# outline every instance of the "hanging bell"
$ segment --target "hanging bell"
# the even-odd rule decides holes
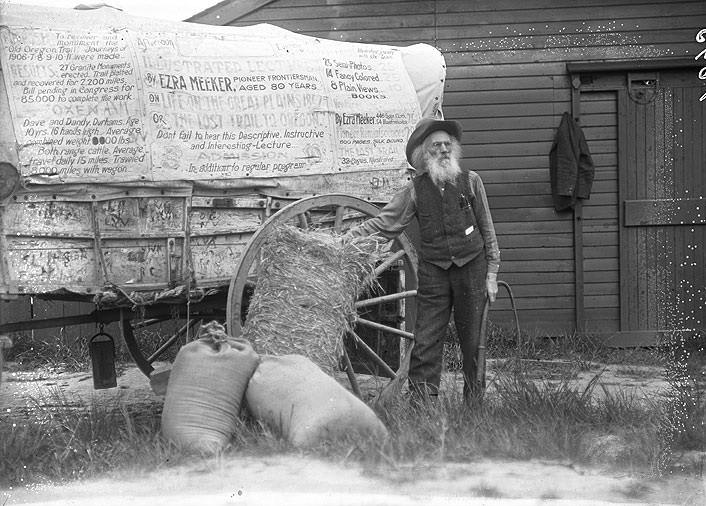
[[[115,350],[113,340],[111,336],[103,332],[99,332],[90,339],[89,346],[89,351],[91,358],[94,389],[104,389],[116,387],[117,385],[115,362]]]

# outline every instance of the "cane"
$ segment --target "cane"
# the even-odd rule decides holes
[[[481,322],[478,351],[476,380],[480,386],[480,396],[482,399],[485,389],[486,357],[487,329],[487,320],[490,304],[490,299],[486,296]]]

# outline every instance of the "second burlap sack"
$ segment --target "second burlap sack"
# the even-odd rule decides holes
[[[246,392],[247,408],[253,416],[278,432],[294,446],[302,448],[315,446],[325,441],[349,437],[375,438],[381,442],[387,437],[387,429],[372,409],[324,372],[308,358],[298,355],[268,356],[260,356],[260,364],[251,378]]]

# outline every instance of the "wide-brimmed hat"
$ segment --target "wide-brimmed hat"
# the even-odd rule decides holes
[[[408,162],[412,165],[411,157],[415,148],[422,143],[427,136],[433,132],[441,130],[456,138],[460,143],[462,134],[462,127],[459,122],[452,120],[438,120],[430,118],[423,118],[418,122],[407,143],[406,150],[406,157]]]

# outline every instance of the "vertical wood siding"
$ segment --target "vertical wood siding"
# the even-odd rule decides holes
[[[571,86],[566,70],[566,62],[657,59],[696,56],[702,48],[693,40],[706,19],[706,2],[659,0],[585,0],[578,2],[571,0],[442,0],[432,1],[278,0],[237,20],[222,19],[222,24],[245,25],[264,22],[309,35],[344,41],[404,45],[422,42],[432,44],[444,53],[448,68],[443,111],[447,117],[463,123],[465,164],[481,173],[487,188],[502,252],[501,278],[512,286],[525,330],[543,333],[570,331],[574,325],[574,257],[571,213],[555,213],[550,194],[548,152],[563,111],[571,111]],[[593,192],[584,209],[585,318],[587,330],[608,332],[618,330],[620,315],[618,219],[617,130],[615,95],[603,92],[582,97],[581,120],[597,169]],[[492,311],[493,319],[511,322],[509,300],[503,297]]]
[[[618,155],[617,92],[582,92],[581,99],[581,125],[589,146],[594,147],[592,155],[596,169],[591,198],[584,202],[583,213],[584,255],[584,290],[585,296],[586,330],[605,332],[620,330],[620,291],[618,199],[619,192],[617,162]]]

